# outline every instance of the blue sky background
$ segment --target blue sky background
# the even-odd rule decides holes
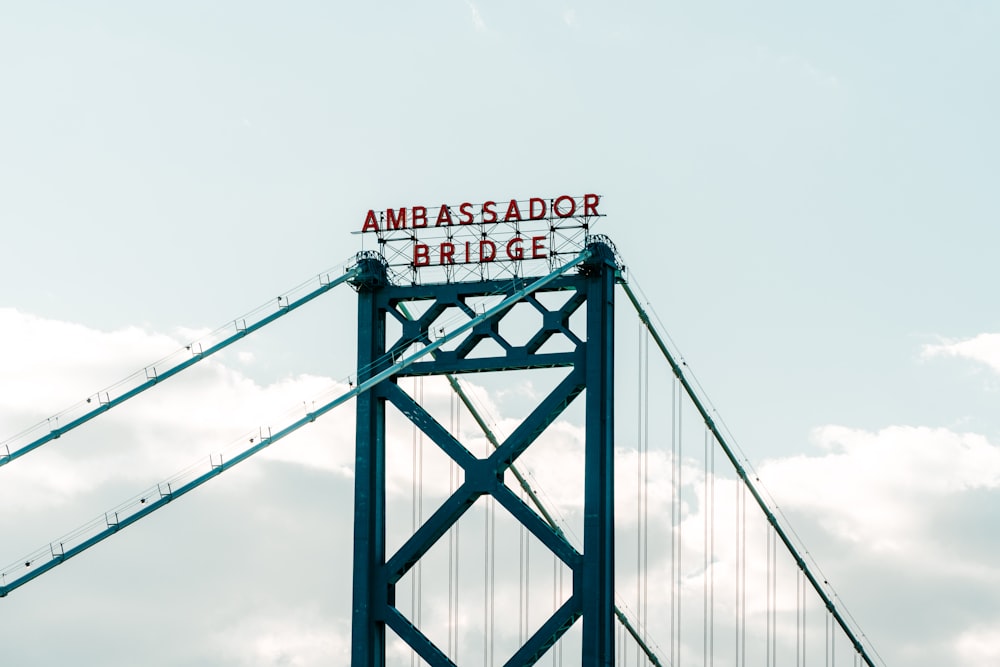
[[[0,6],[0,307],[8,309],[6,400],[0,431],[10,435],[186,341],[185,331],[211,328],[352,255],[359,247],[358,229],[368,208],[592,192],[603,194],[601,232],[609,236],[749,457],[778,471],[811,456],[821,469],[843,471],[832,486],[845,494],[817,510],[806,499],[798,525],[821,522],[830,506],[863,523],[868,503],[895,503],[935,523],[900,552],[868,551],[865,542],[895,525],[873,524],[842,544],[833,538],[823,563],[850,562],[837,586],[858,591],[851,609],[874,625],[894,614],[899,628],[866,629],[888,664],[996,664],[1000,610],[1000,577],[990,559],[1000,468],[991,467],[1000,434],[996,408],[1000,342],[981,335],[1000,331],[995,284],[1000,160],[1000,6],[990,2],[692,3],[454,2],[434,3],[86,3],[32,2]],[[353,371],[353,301],[348,294],[302,313],[253,344],[253,358],[225,360],[262,394],[310,376],[341,378]],[[0,560],[11,559],[104,508],[101,494],[73,512],[53,513],[51,524],[10,510]],[[2,625],[18,616],[43,622],[46,596],[75,588],[71,565],[0,602]],[[919,551],[949,545],[910,582],[879,583]],[[856,465],[820,465],[830,452],[882,455],[865,460],[895,482]],[[100,620],[79,611],[51,623],[62,638]],[[31,317],[81,326],[57,328],[50,339],[24,332]],[[164,638],[151,630],[120,658],[129,664]],[[909,466],[937,450],[968,466]],[[157,478],[104,489],[111,504]],[[113,541],[81,559],[96,563],[121,548]],[[317,656],[288,664],[320,664],[339,649],[326,644]],[[218,646],[191,656],[222,664]],[[131,590],[151,581],[147,571],[120,585]],[[17,466],[0,471],[13,489]],[[25,638],[21,656],[43,649]],[[231,664],[269,664],[243,656]],[[959,586],[949,568],[967,572]],[[773,492],[785,489],[776,471]]]

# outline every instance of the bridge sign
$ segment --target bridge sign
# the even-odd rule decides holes
[[[579,254],[584,247],[592,225],[603,215],[598,210],[601,196],[592,193],[579,196],[563,195],[551,198],[534,197],[477,203],[465,201],[456,206],[445,204],[430,206],[417,205],[366,211],[359,233],[376,240],[378,250],[395,278],[414,284],[494,279],[548,273]]]

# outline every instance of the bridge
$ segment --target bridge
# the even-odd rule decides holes
[[[100,518],[32,550],[0,570],[0,597],[31,594],[24,586],[331,413],[355,408],[357,437],[354,555],[353,665],[807,665],[883,665],[878,653],[844,607],[757,478],[747,455],[740,451],[671,344],[652,308],[629,281],[627,265],[608,238],[586,235],[580,247],[546,263],[541,273],[518,264],[502,275],[446,273],[433,282],[395,272],[384,254],[364,252],[43,421],[0,443],[0,467],[12,466],[39,448],[58,446],[77,429],[333,291],[358,291],[358,362],[346,378],[348,387],[311,397],[284,422],[259,427],[240,440],[106,510]],[[490,413],[489,391],[503,391],[516,373],[530,373],[538,393],[514,423]],[[386,474],[408,485],[407,499],[387,496]]]

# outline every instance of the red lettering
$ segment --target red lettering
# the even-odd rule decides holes
[[[468,202],[464,202],[459,206],[460,215],[459,224],[471,224],[474,219],[474,215],[472,211],[472,204]]]
[[[594,194],[585,194],[583,198],[583,215],[588,216],[597,215],[597,207],[600,199],[598,195]]]
[[[466,241],[465,244],[465,260],[464,258],[465,263],[469,263],[470,259],[469,260],[470,248],[470,242]]]
[[[522,217],[516,200],[511,198],[504,219],[505,222],[512,220],[522,221]]]
[[[406,208],[403,207],[399,209],[398,213],[391,208],[386,210],[386,230],[390,229],[397,230],[406,228]]]
[[[447,242],[443,242],[440,246],[440,255],[439,264],[454,264],[454,260],[453,258],[455,247],[453,243]]]
[[[490,262],[494,261],[496,254],[496,246],[491,240],[481,240],[479,243],[479,254],[481,263]],[[489,255],[487,256],[484,250],[489,249]]]
[[[413,247],[414,249],[414,255],[413,266],[417,267],[429,265],[430,261],[429,256],[429,247],[425,244],[415,243]]]
[[[482,222],[497,222],[497,214],[493,208],[497,202],[491,201],[487,201],[482,206]]]
[[[514,260],[519,260],[523,258],[524,251],[522,245],[521,246],[522,240],[520,237],[513,237],[506,245],[506,253],[509,259]]]
[[[420,206],[414,206],[412,209],[412,225],[414,228],[421,227],[426,227],[427,225],[426,207]]]
[[[363,232],[374,231],[379,231],[378,221],[373,210],[369,210],[366,217],[363,227],[361,231]]]
[[[553,204],[553,212],[560,218],[565,218],[573,216],[575,212],[576,206],[575,200],[571,196],[563,195],[556,199]],[[563,212],[560,208],[560,202],[563,202],[568,200],[570,207],[568,212]]]
[[[535,236],[530,240],[532,241],[531,248],[531,257],[534,259],[544,258],[547,256],[545,252],[546,249],[542,243],[546,238],[545,236]]]
[[[435,226],[452,225],[452,221],[450,211],[448,205],[442,205],[438,214]]]
[[[544,200],[540,198],[529,198],[529,220],[536,220],[545,218],[546,212],[546,204]],[[539,207],[536,210],[536,205]]]

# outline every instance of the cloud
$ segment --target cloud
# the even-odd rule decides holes
[[[332,660],[339,664],[347,664],[350,660],[350,628],[339,627],[331,628],[320,610],[312,609],[307,612],[298,609],[291,617],[284,615],[279,616],[261,615],[241,620],[235,627],[227,628],[220,634],[220,652],[232,658],[240,665],[279,665],[293,667],[303,667],[328,663]]]
[[[173,632],[195,633],[191,646],[165,652],[161,662],[306,665],[343,662],[350,631],[350,547],[354,412],[350,404],[267,450],[171,509],[143,521],[106,546],[75,559],[64,575],[48,574],[0,603],[18,605],[13,633],[25,633],[52,609],[51,587],[67,620],[85,618],[85,604],[99,588],[105,616],[138,639],[153,620]],[[863,628],[882,647],[893,637],[909,664],[989,664],[996,659],[991,639],[999,622],[992,602],[1000,593],[1000,569],[995,564],[996,540],[980,527],[992,521],[1000,490],[1000,449],[982,434],[898,424],[873,431],[829,424],[813,431],[814,452],[766,461],[757,467],[761,481],[803,541],[855,609],[864,609]],[[0,525],[7,559],[36,547],[195,460],[203,467],[231,443],[244,448],[249,427],[283,425],[308,413],[315,402],[348,389],[326,376],[302,374],[262,383],[241,360],[254,353],[241,342],[233,354],[213,357],[0,471]],[[676,577],[671,558],[676,538],[681,557],[679,597],[688,609],[699,609],[710,574],[719,598],[718,634],[729,636],[738,568],[737,482],[720,457],[715,478],[707,473],[698,447],[688,447],[680,468],[682,508],[678,533],[673,531],[670,451],[653,445],[648,460],[647,524],[642,524],[635,486],[640,459],[635,449],[620,444],[616,454],[618,594],[623,607],[636,609],[640,525],[649,539],[649,580],[660,586]],[[109,332],[3,309],[0,319],[12,344],[0,350],[0,366],[10,373],[0,391],[0,423],[15,429],[54,408],[180,347],[183,339],[134,326]],[[584,435],[575,403],[516,463],[578,548],[582,531],[582,456]],[[397,548],[412,530],[414,445],[421,451],[423,519],[429,516],[454,485],[447,458],[394,409],[387,410],[389,548]],[[522,603],[518,593],[519,544],[531,543],[532,625],[561,601],[556,562],[500,510],[496,529],[497,561],[496,596],[498,618],[517,619]],[[472,651],[481,635],[486,504],[479,500],[460,521],[463,590],[460,653]],[[518,393],[504,394],[485,376],[468,376],[461,381],[500,439],[510,432],[559,374],[523,382]],[[492,447],[441,377],[400,381],[402,390],[421,395],[421,404],[477,456],[487,456]],[[750,502],[745,532],[750,558],[746,566],[748,631],[761,631],[764,608],[766,521]],[[424,561],[425,628],[443,644],[446,630],[447,538]],[[796,567],[783,555],[775,609],[779,617],[795,619]],[[669,595],[650,595],[646,628],[662,646],[669,635]],[[939,608],[948,619],[901,618],[899,608]],[[190,618],[169,613],[189,597],[199,599],[198,612]],[[115,614],[114,609],[141,608],[147,598],[159,601],[139,619]],[[512,647],[517,630],[508,623],[497,630],[498,647]],[[795,647],[795,635],[782,630],[778,648]],[[172,584],[162,583],[151,568],[170,568]],[[107,664],[129,664],[136,655],[123,650],[120,660],[108,657]],[[400,584],[399,598],[408,604],[411,575]],[[702,636],[692,627],[684,645],[698,646]],[[716,538],[709,558],[704,551],[708,527]],[[223,627],[224,641],[198,627]],[[813,597],[810,618],[822,618]],[[26,659],[23,648],[12,647],[12,656]]]
[[[212,357],[1,469],[0,514],[62,506],[92,490],[127,481],[135,493],[200,460],[208,464],[209,454],[217,456],[228,448],[245,449],[248,435],[259,435],[260,428],[277,428],[304,416],[312,407],[314,397],[344,394],[349,388],[323,376],[301,375],[263,384],[225,364],[222,357]],[[175,338],[133,327],[108,332],[0,308],[0,323],[10,344],[0,348],[0,367],[5,368],[5,381],[0,387],[0,426],[9,434],[32,424],[99,387],[182,346]],[[304,429],[311,433],[296,446],[276,446],[258,455],[263,459],[293,463],[348,477],[353,460],[353,413],[347,407],[339,420],[322,420]],[[69,420],[44,421],[34,437]],[[245,360],[253,353],[241,350],[236,357]],[[96,404],[81,402],[88,410]]]
[[[486,25],[484,21],[477,5],[470,0],[466,0],[468,6],[471,12],[473,24],[476,30],[481,32],[486,30]]]
[[[869,545],[872,550],[906,554],[934,530],[931,514],[919,512],[915,508],[979,489],[996,490],[1000,485],[1000,449],[980,434],[954,432],[948,429],[905,426],[891,426],[874,432],[837,426],[826,426],[814,430],[814,440],[826,453],[820,457],[803,455],[768,462],[760,467],[760,475],[782,505],[816,513],[831,532],[842,538]]]
[[[923,358],[940,357],[954,357],[968,359],[984,364],[996,373],[1000,373],[1000,334],[994,333],[983,333],[969,339],[925,345],[922,350]]]
[[[1000,664],[1000,642],[996,641],[1000,634],[1000,624],[995,625],[979,625],[961,634],[956,643],[956,653],[961,659],[962,664],[971,665],[993,665]]]

